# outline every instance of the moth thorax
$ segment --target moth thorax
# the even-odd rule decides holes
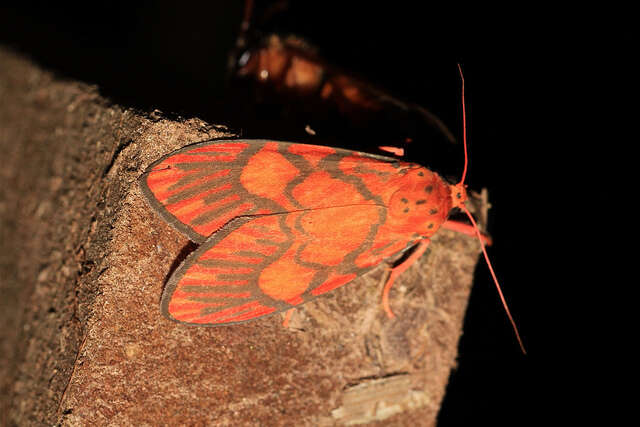
[[[420,168],[410,172],[404,177],[404,181],[393,194],[389,202],[389,221],[391,226],[398,231],[405,232],[415,232],[427,236],[433,234],[446,219],[451,208],[451,192],[448,185],[436,174],[424,168]]]

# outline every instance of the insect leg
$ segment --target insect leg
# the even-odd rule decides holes
[[[456,221],[448,220],[441,225],[441,228],[450,230],[458,232],[467,235],[471,236],[476,237],[476,231],[472,225]],[[483,243],[486,245],[490,246],[492,245],[492,241],[491,237],[485,234],[481,234]]]
[[[382,305],[389,318],[394,318],[395,316],[392,311],[389,304],[389,292],[396,278],[400,276],[405,271],[415,262],[419,259],[426,250],[430,242],[430,239],[424,239],[419,242],[410,256],[400,264],[389,268],[390,273],[383,290],[382,299]]]
[[[282,323],[282,327],[287,328],[289,324],[293,314],[295,310],[295,308],[291,308],[284,313],[284,318]]]
[[[404,148],[402,148],[391,146],[379,146],[378,149],[392,154],[396,156],[400,157],[404,156]]]

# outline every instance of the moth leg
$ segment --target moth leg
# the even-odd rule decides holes
[[[285,329],[286,328],[288,327],[293,314],[296,309],[294,308],[293,308],[286,310],[284,313],[284,317],[282,325]]]
[[[405,149],[401,147],[393,146],[378,146],[378,149],[381,151],[387,152],[392,154],[397,157],[403,157],[405,153]],[[412,138],[406,137],[404,143],[408,144],[412,142]],[[449,139],[453,142],[455,142],[455,138],[454,140],[452,135]],[[448,129],[444,128],[446,134],[448,131],[449,133]]]
[[[379,146],[378,149],[392,154],[398,157],[400,157],[404,156],[404,148],[401,148],[393,146]]]
[[[430,239],[424,239],[419,242],[410,256],[400,264],[389,268],[389,272],[390,272],[383,290],[382,299],[382,305],[389,318],[394,318],[395,316],[390,308],[389,299],[389,292],[395,280],[415,262],[421,257],[426,250],[430,242]]]
[[[452,230],[463,234],[471,236],[476,237],[476,232],[472,225],[456,221],[448,220],[440,226],[444,229]],[[482,241],[485,245],[492,246],[492,241],[491,237],[481,232]]]

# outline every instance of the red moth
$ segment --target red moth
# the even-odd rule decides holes
[[[329,147],[265,140],[213,140],[190,145],[167,155],[151,165],[139,180],[142,191],[150,204],[168,223],[199,245],[172,274],[164,290],[161,306],[164,316],[181,323],[204,326],[226,325],[252,320],[270,314],[285,311],[350,282],[388,259],[413,248],[411,256],[390,274],[383,296],[384,309],[392,316],[388,303],[388,292],[395,278],[424,252],[430,239],[445,222],[452,208],[464,209],[475,227],[475,222],[464,206],[467,197],[463,181],[453,186],[425,167],[393,158]]]
[[[200,245],[171,276],[162,298],[162,311],[170,318],[185,323],[203,325],[227,324],[249,320],[268,314],[289,309],[349,282],[387,259],[424,242],[438,230],[453,207],[460,207],[467,197],[463,185],[451,186],[436,174],[416,164],[401,162],[396,159],[328,147],[262,140],[205,141],[172,153],[150,166],[140,179],[142,190],[151,204],[171,225]]]

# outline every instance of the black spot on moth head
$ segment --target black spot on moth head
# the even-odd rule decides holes
[[[434,225],[433,223],[429,223],[428,227],[426,228],[431,229],[435,226]]]
[[[404,213],[408,213],[409,212],[409,208],[405,208],[403,211]]]
[[[408,204],[408,199],[404,198],[403,199],[402,197],[401,202],[406,204],[407,202]]]
[[[423,171],[419,171],[417,175],[422,177],[423,175],[424,177],[424,172]]]
[[[425,187],[425,191],[428,195],[429,194],[433,191],[433,185],[429,185]]]
[[[426,200],[424,199],[420,199],[422,200],[418,200],[414,203],[417,205],[420,205],[426,203]]]
[[[430,209],[429,214],[432,215],[436,214],[439,211],[435,208],[431,208],[433,209]]]

